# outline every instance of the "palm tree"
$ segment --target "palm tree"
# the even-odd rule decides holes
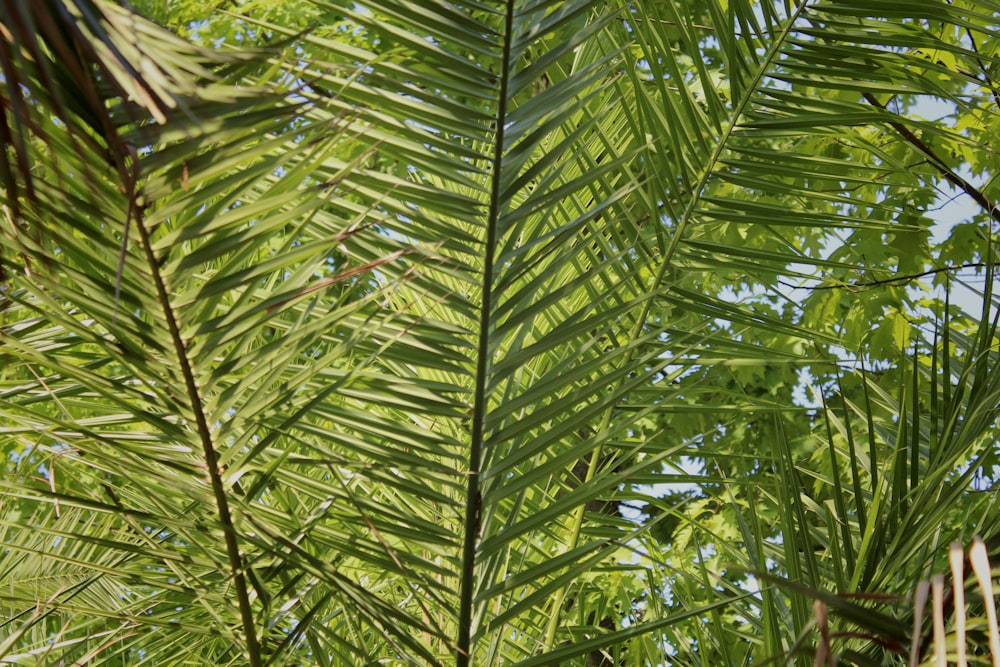
[[[239,38],[210,51],[107,0],[48,0],[0,7],[4,138],[0,420],[7,471],[0,483],[1,660],[11,664],[180,665],[571,665],[746,664],[777,656],[812,662],[814,597],[868,630],[836,647],[844,661],[878,665],[909,649],[912,605],[877,613],[834,594],[907,594],[948,556],[935,545],[995,529],[993,489],[974,490],[975,475],[993,473],[997,396],[991,221],[998,34],[992,1],[683,2],[315,3],[304,27],[255,12],[174,27],[190,34],[225,20]],[[979,317],[909,289],[924,275],[961,278],[957,268],[987,268]],[[939,247],[931,242],[928,212],[945,186],[955,188],[980,208]],[[792,394],[804,371],[817,387],[812,409]],[[954,117],[922,119],[931,98]]]

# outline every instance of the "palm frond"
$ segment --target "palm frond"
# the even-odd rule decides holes
[[[990,190],[972,185],[955,156],[978,140],[910,113],[917,98],[945,97],[977,120],[973,132],[986,133],[997,111],[969,98],[968,85],[988,82],[995,32],[984,11],[930,1],[913,18],[897,3],[601,3],[588,0],[492,3],[314,3],[333,28],[281,25],[272,16],[235,15],[269,46],[219,55],[195,47],[111,2],[69,0],[3,9],[4,151],[2,437],[11,462],[2,485],[3,607],[12,621],[4,657],[117,664],[469,664],[655,664],[671,653],[701,664],[740,664],[781,653],[812,627],[810,603],[753,587],[743,572],[775,570],[805,588],[881,589],[913,578],[933,557],[927,524],[953,523],[947,505],[967,502],[971,471],[993,461],[984,444],[995,426],[994,337],[988,308],[966,335],[947,313],[929,342],[907,357],[915,300],[896,284],[869,305],[842,288],[904,270],[919,273],[930,260],[924,214],[940,184],[956,185],[980,203]],[[829,389],[843,366],[838,349],[879,367],[892,357],[901,370],[883,383],[870,373],[844,376],[815,421],[791,402],[792,380],[805,364]],[[899,325],[878,339],[839,317],[841,303],[858,316]],[[652,484],[693,481],[701,488],[669,499]],[[895,248],[870,262],[858,245]],[[649,518],[625,519],[619,510],[631,503]],[[818,445],[802,458],[799,438]]]

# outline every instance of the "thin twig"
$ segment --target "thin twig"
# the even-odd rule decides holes
[[[945,179],[974,199],[990,216],[994,220],[1000,223],[1000,208],[993,205],[984,193],[950,169],[943,159],[936,154],[933,149],[908,128],[897,121],[889,120],[888,124],[899,133],[902,138],[929,158],[931,163]],[[866,92],[862,96],[872,106],[892,114],[874,95]]]
[[[951,265],[913,274],[909,274],[886,279],[862,282],[812,286],[812,287],[795,285],[779,280],[779,284],[787,288],[812,291],[836,289],[847,289],[868,288],[910,281],[944,272],[961,270],[971,268],[987,268],[991,264],[984,262],[976,262],[958,265]]]

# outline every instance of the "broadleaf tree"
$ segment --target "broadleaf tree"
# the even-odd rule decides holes
[[[999,4],[987,0],[688,2],[342,2],[338,0],[202,3],[48,0],[0,7],[2,256],[0,422],[5,471],[0,483],[0,664],[505,665],[813,664],[829,652],[845,664],[896,664],[931,659],[911,598],[919,582],[946,568],[948,542],[997,534],[994,476],[998,383],[994,248]],[[949,228],[935,221],[946,198],[965,202],[965,218]]]

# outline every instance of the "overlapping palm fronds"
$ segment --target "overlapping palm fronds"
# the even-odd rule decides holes
[[[886,552],[913,559],[898,575],[912,578],[932,552],[874,550],[875,515],[894,521],[887,545],[921,519],[960,529],[932,506],[933,492],[993,429],[992,338],[979,336],[945,376],[967,367],[962,391],[928,390],[935,405],[959,405],[951,445],[901,447],[905,485],[882,488],[882,469],[816,508],[800,498],[827,473],[788,444],[815,424],[791,400],[792,379],[806,363],[828,385],[846,353],[882,363],[913,330],[878,338],[856,332],[858,317],[918,312],[904,289],[887,290],[881,313],[845,295],[894,271],[920,273],[931,259],[923,215],[941,181],[986,198],[955,156],[985,135],[997,113],[967,89],[990,81],[995,31],[985,15],[942,1],[907,10],[897,3],[447,2],[314,3],[327,24],[304,30],[241,14],[265,49],[207,53],[106,0],[76,0],[4,7],[3,299],[0,434],[8,463],[0,487],[0,604],[5,620],[0,661],[87,664],[356,665],[745,664],[784,654],[813,617],[808,603],[763,591],[729,565],[788,576],[817,591],[856,592],[892,578]],[[846,442],[829,440],[833,471],[867,475],[857,423],[865,422],[878,448],[922,441],[924,385],[914,380],[916,398],[864,383],[844,393]],[[974,125],[965,134],[910,117],[919,96],[940,96],[968,109]],[[817,537],[857,568],[849,573],[806,551]],[[673,503],[653,483],[679,481],[701,485]],[[864,248],[896,244],[917,238],[916,250],[866,258]],[[909,405],[915,435],[882,433]],[[629,504],[647,516],[625,519]]]

